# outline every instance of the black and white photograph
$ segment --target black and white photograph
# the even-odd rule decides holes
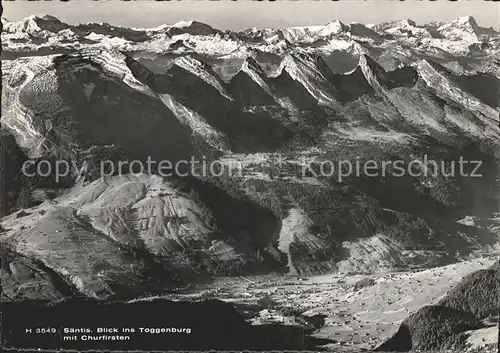
[[[497,353],[499,348],[500,258],[500,3],[489,1],[116,1],[74,1],[64,2],[40,1],[3,1],[1,67],[2,84],[0,144],[1,341],[3,351],[253,351]]]

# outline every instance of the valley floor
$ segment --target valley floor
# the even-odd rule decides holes
[[[373,349],[393,335],[403,320],[423,306],[435,304],[465,276],[475,271],[487,268],[499,259],[497,254],[476,258],[468,259],[458,263],[424,270],[381,274],[368,276],[358,275],[345,276],[327,275],[308,278],[269,275],[255,277],[217,278],[212,284],[196,286],[169,297],[170,299],[193,300],[208,298],[215,298],[237,304],[260,305],[260,309],[247,319],[254,325],[274,323],[284,325],[300,325],[297,314],[302,313],[301,317],[317,318],[324,315],[324,321],[312,336],[333,341],[323,348],[335,351],[353,351],[361,349]],[[472,347],[478,348],[489,343],[495,336],[492,332],[497,328],[488,328],[471,333],[469,340]]]

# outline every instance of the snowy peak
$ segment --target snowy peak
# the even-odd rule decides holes
[[[325,36],[342,33],[343,32],[349,31],[350,27],[338,20],[329,23],[324,26],[320,32],[320,35]]]
[[[276,42],[283,40],[286,40],[284,35],[283,30],[273,29],[260,29],[253,27],[255,28],[250,28],[246,29],[236,32],[236,36],[241,39],[251,41],[253,42],[264,41],[267,43]]]
[[[396,36],[417,37],[435,38],[442,39],[447,39],[455,41],[477,41],[481,35],[499,35],[493,30],[480,27],[472,16],[463,16],[446,23],[440,22],[436,22],[426,25],[418,25],[410,19],[399,21],[388,22],[370,26],[370,28],[379,33],[384,33]]]
[[[382,91],[387,80],[386,76],[386,72],[380,65],[367,55],[361,53],[359,60],[358,66],[361,70],[365,78],[372,87],[377,91]]]
[[[183,34],[198,35],[212,35],[221,32],[204,23],[196,21],[181,21],[170,26],[165,24],[155,28],[148,29],[148,32],[157,33],[162,33],[171,36]]]
[[[266,41],[274,40],[275,41],[283,39],[287,42],[296,44],[301,43],[312,43],[321,39],[329,39],[348,32],[350,27],[337,20],[324,25],[314,26],[293,27],[279,30],[277,33],[273,32],[261,32],[262,34],[266,33]],[[281,36],[276,34],[281,33]]]
[[[47,15],[40,17],[32,15],[24,19],[16,22],[11,22],[7,20],[2,19],[3,32],[12,33],[20,32],[33,34],[45,31],[56,33],[62,30],[70,28],[69,25],[62,22],[54,16]]]
[[[445,24],[441,24],[437,29],[437,30],[443,37],[454,40],[465,40],[474,41],[483,40],[487,39],[489,35],[496,35],[500,34],[492,29],[483,28],[479,26],[474,18],[470,16],[465,16],[455,19],[455,20]]]
[[[230,84],[231,90],[236,99],[240,104],[245,105],[261,106],[266,105],[272,105],[276,103],[274,99],[272,90],[267,76],[255,59],[251,57],[247,57],[244,61],[238,73],[231,79]]]
[[[10,102],[2,102],[2,108],[9,106],[11,108],[2,110],[2,121],[13,134],[22,147],[32,156],[36,156],[57,151],[66,156],[81,152],[95,145],[115,145],[142,155],[149,155],[159,157],[165,154],[187,153],[182,158],[190,155],[192,147],[189,138],[191,130],[179,121],[162,101],[144,78],[148,71],[128,56],[115,50],[86,50],[65,55],[32,57],[28,60],[18,59],[12,61],[13,67],[7,75],[16,75],[19,82],[13,85],[5,85]],[[46,135],[48,131],[52,131],[50,135]]]
[[[79,52],[55,57],[53,61],[59,65],[64,65],[73,70],[79,66],[74,64],[90,62],[99,66],[102,72],[122,82],[133,90],[154,98],[157,94],[144,81],[144,76],[151,75],[149,71],[129,56],[117,50],[111,49],[86,49]]]
[[[457,77],[452,73],[437,63],[430,60],[421,60],[417,65],[419,75],[428,86],[436,91],[438,96],[453,101],[471,111],[476,112],[478,117],[483,121],[485,127],[489,125],[497,135],[498,131],[497,129],[499,112],[498,110],[484,103],[478,98],[468,91],[457,84]]]
[[[418,76],[417,72],[413,67],[403,66],[391,71],[387,71],[377,62],[369,56],[365,54],[361,54],[356,69],[346,74],[335,74],[334,81],[339,91],[343,93],[344,101],[351,101],[356,99],[365,94],[377,94],[384,97],[388,91],[397,87],[403,87],[410,88],[414,86],[417,80]]]
[[[284,58],[283,62],[286,67],[294,67],[299,66],[314,71],[317,75],[322,77],[326,79],[331,78],[333,74],[332,72],[324,60],[319,54],[309,53],[303,50],[296,50],[296,51],[288,55]]]
[[[424,60],[419,61],[416,65],[420,73],[424,73],[423,72],[434,75],[439,75],[440,77],[447,78],[451,78],[451,72],[450,72],[444,68],[444,67],[432,60],[426,59],[422,59]]]
[[[98,39],[100,35],[101,36],[112,38],[118,38],[133,42],[139,42],[148,40],[149,38],[146,33],[136,30],[124,27],[118,26],[114,26],[107,23],[87,23],[83,24],[79,24],[74,28],[79,31],[88,38]]]
[[[377,32],[381,32],[388,31],[392,29],[417,27],[416,23],[410,19],[406,19],[406,20],[393,21],[380,23],[381,24],[371,25],[370,27]]]
[[[410,19],[405,19],[407,20],[400,21],[400,24],[405,27],[415,27],[417,26],[415,22],[414,21]]]
[[[100,23],[81,24],[73,26],[65,24],[53,17],[48,16],[40,17],[32,16],[18,22],[11,22],[4,20],[3,48],[15,57],[24,52],[48,52],[55,50],[62,52],[77,50],[89,46],[105,46],[116,47],[125,52],[149,52],[159,55],[167,54],[182,55],[187,53],[208,56],[217,56],[223,60],[237,59],[243,61],[251,52],[256,51],[282,57],[298,48],[324,56],[343,53],[347,54],[345,59],[354,61],[341,65],[349,68],[334,71],[342,73],[351,69],[357,56],[356,45],[361,42],[367,48],[366,53],[371,54],[370,47],[384,52],[385,61],[393,61],[389,66],[396,67],[398,61],[406,63],[420,58],[416,51],[430,52],[450,61],[448,54],[464,56],[471,54],[481,56],[481,52],[487,50],[489,55],[499,51],[500,43],[500,34],[490,29],[481,28],[472,17],[463,17],[448,23],[436,23],[418,26],[413,20],[398,21],[374,25],[365,25],[358,23],[345,24],[337,20],[324,25],[297,27],[278,29],[259,29],[253,28],[237,32],[217,30],[204,23],[193,21],[182,21],[172,25],[165,24],[154,28],[129,28]]]
[[[426,38],[432,38],[436,37],[435,30],[422,26],[417,25],[413,20],[407,19],[406,20],[383,23],[378,25],[372,26],[372,29],[379,33],[390,35],[397,37],[403,37],[409,38],[413,37]]]
[[[385,69],[369,56],[365,54],[361,54],[359,60],[358,65],[363,71],[364,72],[370,71],[374,72],[377,76],[382,76],[386,73]]]
[[[455,20],[453,22],[466,25],[471,26],[475,28],[479,28],[479,27],[475,19],[471,16],[462,16],[460,17],[459,17]]]
[[[248,73],[251,72],[257,73],[260,76],[265,76],[265,73],[261,66],[258,63],[253,57],[247,57],[244,61],[242,65],[241,70]]]
[[[207,64],[190,56],[185,56],[179,58],[175,60],[174,65],[194,75],[207,83],[219,91],[219,93],[227,99],[232,101],[232,99],[227,91],[223,82],[213,69]]]
[[[359,23],[351,23],[347,26],[349,27],[349,31],[352,35],[360,37],[380,37],[380,35],[379,34],[363,24]]]
[[[475,34],[480,34],[481,30],[476,21],[473,17],[469,16],[462,16],[464,17],[460,17],[444,26],[447,27],[452,27],[463,30],[464,31]]]
[[[280,71],[286,71],[292,79],[302,84],[307,91],[317,100],[319,105],[334,107],[338,106],[341,95],[333,83],[333,74],[332,72],[321,56],[301,50],[294,53],[286,55],[281,64]]]

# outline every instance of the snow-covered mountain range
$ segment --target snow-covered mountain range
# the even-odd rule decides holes
[[[16,23],[2,19],[2,127],[11,137],[8,171],[10,213],[0,220],[10,270],[3,273],[9,298],[61,298],[72,292],[95,298],[172,290],[211,276],[283,273],[304,276],[331,274],[376,274],[446,265],[467,258],[498,254],[500,241],[499,217],[500,157],[500,32],[480,27],[472,17],[461,17],[451,22],[419,25],[410,20],[372,25],[334,21],[325,25],[283,29],[249,29],[237,32],[218,30],[194,20],[142,30],[91,23],[71,26],[51,16],[29,17]],[[402,161],[405,166],[424,157],[448,164],[461,158],[482,162],[482,178],[444,175],[430,176],[349,176],[339,181],[339,171],[326,176],[317,174],[321,161]],[[239,166],[242,172],[236,175],[161,178],[157,175],[116,175],[99,180],[99,160],[189,160],[192,156],[218,162],[223,167]],[[70,174],[61,181],[49,178],[27,178],[19,173],[20,166],[29,159],[76,160],[84,171],[81,175]],[[312,161],[308,175],[300,175],[304,159]]]
[[[329,55],[332,69],[337,72],[354,68],[356,60],[352,59],[364,53],[375,59],[387,69],[393,69],[402,63],[406,64],[423,57],[440,61],[457,70],[470,70],[481,64],[481,58],[498,56],[500,41],[499,33],[492,29],[480,27],[472,17],[461,17],[449,23],[435,23],[419,25],[410,20],[371,25],[356,23],[345,24],[339,21],[334,21],[325,25],[280,29],[261,29],[253,28],[237,32],[217,30],[205,24],[194,21],[184,22],[147,29],[117,27],[104,23],[92,23],[76,25],[66,24],[51,16],[38,17],[32,16],[17,22],[12,22],[2,19],[2,47],[5,55],[14,56],[29,52],[65,51],[86,48],[114,48],[146,59],[187,54],[205,56],[224,62],[228,60],[241,60],[253,56],[271,59],[288,53],[296,48],[302,48],[307,52],[324,56]]]

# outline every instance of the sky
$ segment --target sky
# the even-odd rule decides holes
[[[165,24],[171,24],[184,20],[195,20],[206,23],[215,28],[237,30],[251,27],[266,28],[281,28],[294,26],[319,25],[338,20],[345,22],[377,23],[394,20],[411,19],[420,24],[436,21],[449,21],[461,16],[473,16],[480,26],[500,29],[500,3],[478,0],[452,2],[448,1],[391,1],[375,0],[367,1],[345,0],[337,2],[327,1],[290,1],[280,0],[273,2],[239,1],[172,1],[168,2],[138,1],[127,2],[119,1],[96,1],[74,0],[66,3],[55,1],[19,2],[3,1],[4,11],[2,17],[15,21],[33,14],[38,15],[50,14],[67,23],[74,24],[85,22],[105,22],[120,26],[149,28]]]

